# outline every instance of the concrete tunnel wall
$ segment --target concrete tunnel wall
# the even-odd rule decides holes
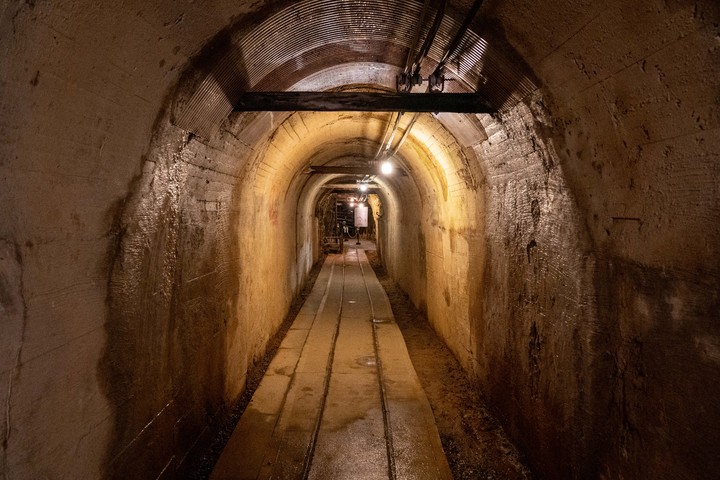
[[[713,1],[508,2],[487,2],[475,27],[495,42],[512,46],[537,77],[540,88],[496,116],[423,116],[398,155],[411,175],[383,183],[383,251],[389,271],[418,305],[484,391],[537,474],[544,478],[711,478],[717,469],[719,351],[720,127],[720,15]],[[1,15],[2,61],[0,275],[0,399],[3,405],[1,470],[7,478],[174,478],[188,451],[207,436],[207,427],[242,391],[248,365],[264,351],[317,253],[310,221],[321,184],[297,174],[314,161],[338,163],[376,151],[385,115],[231,115],[206,139],[172,124],[173,103],[194,85],[180,74],[194,69],[211,39],[261,22],[282,8],[282,2],[214,2],[211,6],[170,2],[109,4],[66,2],[5,4]],[[279,87],[392,86],[392,73],[370,55],[326,72],[336,59],[291,68]],[[467,6],[460,1],[450,7],[458,19]]]

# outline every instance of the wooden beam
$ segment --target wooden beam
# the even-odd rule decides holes
[[[336,174],[362,176],[383,175],[380,171],[380,167],[376,165],[376,167],[368,165],[369,166],[311,166],[306,173],[311,174]],[[395,166],[393,172],[389,175],[385,176],[406,176],[406,172],[402,169]]]
[[[243,92],[235,106],[236,111],[365,111],[392,112],[396,111],[411,112],[487,113],[495,113],[495,111],[480,94],[472,93],[389,93],[367,92]]]

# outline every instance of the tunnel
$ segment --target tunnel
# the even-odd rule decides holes
[[[0,106],[0,339],[1,471],[4,479],[190,479],[189,467],[246,390],[248,372],[263,357],[324,254],[327,215],[345,185],[368,182],[372,239],[387,274],[426,319],[487,403],[536,479],[717,479],[720,458],[720,5],[714,0],[539,0],[531,3],[514,0],[306,0],[105,2],[17,0],[4,2],[0,14]],[[400,76],[417,59],[420,84],[407,95],[424,95],[430,74],[440,67],[443,95],[473,94],[489,107],[486,113],[362,111],[247,111],[237,105],[246,92],[292,92],[397,94]],[[376,167],[381,158],[391,159],[396,170],[387,175],[342,173]]]

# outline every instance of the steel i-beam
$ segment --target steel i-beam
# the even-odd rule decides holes
[[[367,92],[243,92],[235,105],[235,111],[341,111],[392,112],[396,111],[411,112],[486,113],[495,113],[495,111],[480,94],[472,93],[389,93]]]

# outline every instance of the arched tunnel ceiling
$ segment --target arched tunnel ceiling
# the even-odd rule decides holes
[[[395,66],[400,71],[405,62],[412,38],[420,27],[425,36],[430,25],[429,20],[420,25],[422,5],[418,2],[352,1],[306,0],[290,5],[252,25],[244,23],[217,37],[211,45],[196,61],[198,72],[181,90],[175,109],[175,122],[182,127],[204,136],[211,135],[232,109],[240,92],[249,90],[264,91],[288,90],[294,84],[329,67],[349,63],[377,63]],[[447,65],[446,74],[453,80],[446,83],[446,89],[452,91],[479,91],[497,108],[511,106],[536,88],[527,69],[517,62],[508,60],[504,49],[469,30]],[[446,13],[422,70],[425,75],[435,66],[460,26],[462,18],[453,18]],[[369,68],[361,84],[373,84],[379,77]]]
[[[297,188],[305,184],[308,178],[307,170],[310,165],[355,165],[373,158],[390,117],[390,114],[305,112],[293,114],[268,133],[253,146],[256,153],[250,170],[254,176],[252,183],[258,195],[286,196],[292,188],[297,195]],[[440,201],[447,201],[449,196],[468,186],[467,158],[461,147],[439,122],[430,115],[420,116],[411,133],[396,154],[393,161],[408,172],[408,178],[397,175],[389,177],[385,184],[390,187],[408,186],[414,183],[422,198],[436,197]],[[400,123],[402,129],[406,128],[410,120],[410,115]],[[468,181],[472,184],[478,181]]]
[[[255,153],[248,171],[252,172],[254,189],[260,195],[287,196],[291,185],[296,196],[308,179],[307,170],[310,165],[356,165],[369,162],[375,158],[387,127],[393,122],[393,114],[385,113],[315,112],[269,113],[240,113],[230,117],[223,127],[252,146]],[[406,140],[396,154],[395,162],[409,174],[409,179],[390,178],[383,185],[396,191],[400,186],[416,188],[423,198],[434,195],[446,201],[449,195],[460,193],[464,188],[472,188],[482,181],[482,168],[472,147],[487,138],[477,114],[420,114]],[[357,63],[328,67],[289,87],[288,90],[369,89],[390,90],[397,68],[387,64]],[[395,148],[413,118],[413,114],[404,114],[392,144]],[[325,177],[324,182],[332,182],[332,177]],[[469,163],[478,164],[469,169]]]
[[[195,61],[201,71],[179,88],[174,111],[174,123],[201,136],[210,137],[232,110],[239,94],[244,91],[356,89],[395,90],[395,77],[402,71],[414,36],[420,33],[420,42],[428,33],[435,10],[430,8],[421,24],[422,3],[414,2],[304,0],[281,9],[250,26],[243,24],[217,37],[213,46]],[[255,191],[287,191],[291,183],[310,163],[323,164],[338,158],[362,158],[371,162],[379,151],[387,123],[392,121],[391,116],[334,114],[285,115],[260,114],[247,128],[252,134],[235,133],[255,140]],[[468,162],[477,160],[471,147],[487,137],[477,115],[444,114],[432,119],[423,114],[404,143],[399,141],[404,130],[399,130],[391,147],[403,143],[397,159],[409,171],[422,197],[435,193],[446,201],[449,193],[476,186],[478,181],[467,168]],[[521,64],[513,67],[497,47],[472,31],[468,31],[448,63],[446,89],[450,91],[479,91],[497,108],[511,106],[536,88]],[[443,56],[463,20],[445,12],[439,30],[421,70],[426,76]],[[265,137],[270,148],[261,155],[257,154]],[[399,125],[401,129],[408,129],[410,114]],[[307,130],[305,119],[313,119],[314,128]],[[353,128],[343,129],[339,125],[356,124]],[[240,118],[239,123],[246,125],[247,119]]]

